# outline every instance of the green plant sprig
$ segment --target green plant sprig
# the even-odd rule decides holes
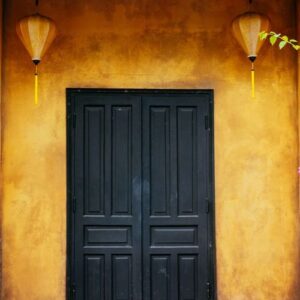
[[[271,32],[266,32],[264,31],[259,34],[259,38],[262,40],[266,40],[268,38],[271,45],[273,46],[277,43],[276,42],[280,40],[280,41],[278,45],[280,50],[281,50],[287,45],[289,45],[294,48],[297,52],[300,48],[300,45],[299,45],[297,40],[293,39],[289,39],[289,37],[285,35],[283,35],[279,33]]]

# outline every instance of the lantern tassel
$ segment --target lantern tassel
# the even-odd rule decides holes
[[[251,82],[252,94],[252,98],[255,98],[255,72],[254,63],[252,63],[251,74]]]
[[[34,101],[37,106],[38,103],[38,99],[39,101],[38,96],[38,67],[36,64],[35,79],[35,97]]]

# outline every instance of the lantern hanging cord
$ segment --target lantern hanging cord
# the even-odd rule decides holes
[[[39,0],[35,0],[36,12],[37,14],[39,10]]]
[[[251,10],[251,5],[252,7],[253,0],[249,0],[249,10]]]
[[[33,98],[35,98],[34,101],[37,106],[38,102],[38,65],[36,65],[35,68],[35,89],[34,93],[35,97]]]
[[[255,98],[255,69],[254,64],[252,61],[251,74],[251,84],[252,94],[252,98]]]

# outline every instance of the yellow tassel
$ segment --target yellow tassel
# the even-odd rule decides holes
[[[252,94],[252,98],[255,98],[255,72],[254,65],[252,62],[251,76],[251,80]]]
[[[35,103],[37,106],[38,102],[38,68],[36,65],[35,80]]]

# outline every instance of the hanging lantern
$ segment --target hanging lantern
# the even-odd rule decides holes
[[[56,28],[55,24],[53,20],[37,13],[32,15],[22,18],[18,23],[16,28],[18,36],[27,50],[30,55],[35,66],[35,103],[38,104],[38,65],[46,52],[54,40],[56,36]],[[36,6],[38,9],[38,1],[36,1]]]
[[[240,15],[233,20],[232,27],[233,33],[235,37],[240,45],[244,50],[252,64],[251,72],[252,92],[252,97],[255,98],[255,72],[254,63],[261,48],[264,42],[264,41],[259,38],[259,33],[263,31],[269,32],[270,28],[270,21],[268,17],[259,13],[251,12],[247,12]]]

